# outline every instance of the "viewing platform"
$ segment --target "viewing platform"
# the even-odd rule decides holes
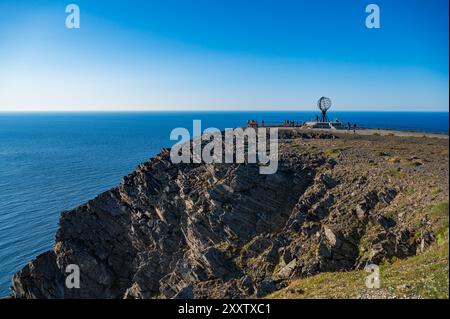
[[[345,126],[342,122],[338,121],[330,122],[302,122],[290,121],[278,122],[252,121],[248,121],[247,124],[248,127],[269,127],[267,128],[274,127],[295,127],[309,129],[307,128],[314,129],[326,129],[339,130],[352,129],[348,126]]]

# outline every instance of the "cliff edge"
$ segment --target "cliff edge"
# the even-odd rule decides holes
[[[260,175],[257,164],[171,164],[168,149],[163,149],[159,155],[140,165],[117,186],[75,209],[62,213],[53,250],[39,256],[14,275],[12,282],[12,295],[16,298],[235,298],[261,297],[288,286],[294,279],[308,277],[325,272],[337,272],[361,269],[369,262],[377,264],[393,258],[403,259],[423,252],[448,229],[448,140],[410,137],[345,135],[318,133],[302,133],[287,130],[280,133],[279,168],[275,175]],[[81,278],[80,288],[67,289],[65,285],[65,267],[70,264],[79,265]],[[431,214],[433,206],[447,201],[447,213]]]

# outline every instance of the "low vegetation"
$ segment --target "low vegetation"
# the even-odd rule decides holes
[[[339,157],[343,150],[342,148],[334,147],[335,148],[331,148],[324,151],[325,154],[335,159]]]
[[[323,273],[310,277],[293,281],[289,286],[268,296],[268,298],[449,298],[449,203],[446,201],[437,203],[431,207],[427,213],[431,221],[436,239],[435,243],[424,252],[418,255],[402,260],[394,258],[389,261],[385,260],[380,266],[380,275],[381,285],[380,289],[368,289],[365,285],[365,279],[369,274],[363,270],[344,272]],[[360,257],[368,252],[372,236],[382,229],[375,229],[371,232],[366,234],[360,241]],[[384,216],[394,217],[397,213],[389,210]]]
[[[435,244],[422,254],[403,260],[397,260],[380,266],[380,289],[368,289],[365,285],[365,279],[369,274],[363,270],[346,272],[324,273],[304,279],[295,280],[287,287],[268,296],[267,298],[387,298],[449,298],[449,267],[448,232],[447,238]]]
[[[372,152],[374,156],[378,157],[387,156],[389,155],[387,153],[383,151],[378,149],[374,149]]]
[[[431,221],[434,226],[434,230],[436,235],[437,242],[443,242],[448,239],[449,229],[449,202],[440,202],[431,208],[429,214]]]

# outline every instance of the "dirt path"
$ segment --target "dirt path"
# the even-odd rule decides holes
[[[425,137],[432,138],[449,139],[449,134],[439,134],[423,132],[401,131],[397,130],[375,129],[357,129],[356,134],[362,135],[370,135],[391,136],[393,135],[401,137]],[[349,131],[345,130],[321,129],[309,129],[286,127],[279,127],[279,130],[289,130],[296,129],[303,132],[322,132],[344,134],[351,134],[351,135],[355,134],[352,130]]]

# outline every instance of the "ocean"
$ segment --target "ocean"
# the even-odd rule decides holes
[[[0,113],[0,296],[8,296],[12,275],[40,253],[52,248],[55,233],[60,213],[77,206],[118,184],[123,176],[129,173],[140,163],[157,154],[162,147],[170,147],[174,142],[169,139],[171,129],[178,127],[184,127],[192,131],[192,119],[201,119],[203,128],[211,127],[224,128],[242,126],[250,119],[269,122],[281,122],[287,119],[301,122],[313,119],[318,112],[160,112],[138,113]],[[339,118],[343,123],[349,121],[363,127],[411,130],[448,134],[449,126],[448,113],[417,112],[413,113],[395,112],[330,112],[330,119]]]

